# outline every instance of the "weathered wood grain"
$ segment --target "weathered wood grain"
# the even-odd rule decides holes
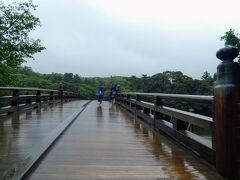
[[[0,179],[18,179],[34,162],[41,154],[51,143],[57,136],[57,133],[61,133],[56,128],[63,123],[77,112],[81,110],[82,105],[86,103],[86,101],[76,101],[68,103],[59,104],[52,106],[46,106],[42,108],[39,108],[32,111],[30,110],[24,113],[15,113],[11,115],[5,116],[0,116]]]
[[[163,178],[170,179],[222,179],[211,166],[205,164],[198,158],[185,149],[184,149],[170,141],[163,136],[153,134],[145,128],[129,113],[125,112],[120,107],[104,101],[101,107],[97,102],[93,101],[74,122],[56,143],[38,165],[35,170],[28,178],[32,180],[41,179],[145,179],[159,179]]]

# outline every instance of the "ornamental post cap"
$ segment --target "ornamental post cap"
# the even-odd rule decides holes
[[[239,54],[239,50],[235,47],[231,46],[227,46],[223,48],[221,48],[221,49],[217,51],[216,56],[219,59],[223,61],[233,61]]]

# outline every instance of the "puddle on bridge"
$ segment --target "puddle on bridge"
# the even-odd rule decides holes
[[[93,100],[88,106],[51,149],[39,164],[28,179],[159,179],[163,178],[170,179],[222,179],[213,168],[204,163],[198,158],[194,156],[188,151],[176,144],[172,141],[163,136],[156,136],[146,129],[134,119],[135,118],[119,107],[108,102],[104,102],[100,107],[97,102]]]

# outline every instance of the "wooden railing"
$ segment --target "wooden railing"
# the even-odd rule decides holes
[[[213,164],[215,164],[215,149],[214,134],[214,123],[212,117],[203,116],[195,113],[177,109],[172,107],[165,106],[163,103],[163,100],[173,100],[177,102],[180,101],[195,103],[199,103],[208,104],[212,105],[213,101],[213,96],[184,95],[176,94],[146,93],[121,93],[117,99],[117,103],[130,112],[139,120],[152,130],[156,132],[163,132],[185,146],[204,159]],[[205,136],[201,136],[195,133],[194,128],[203,129],[209,133],[207,139]],[[146,99],[149,98],[149,101],[143,101],[142,99]],[[150,99],[154,99],[154,103],[150,102]]]
[[[33,108],[38,107],[42,105],[51,104],[75,99],[79,99],[80,97],[79,93],[75,93],[67,91],[59,90],[44,89],[34,88],[29,88],[9,87],[0,87],[0,94],[1,92],[0,101],[0,114],[7,113],[17,112],[28,108]],[[8,95],[3,95],[3,94],[7,94]]]
[[[229,179],[240,179],[240,67],[239,63],[234,62],[234,60],[239,54],[239,50],[235,47],[227,46],[217,51],[216,57],[222,61],[217,68],[216,80],[214,86],[213,96],[197,96],[187,95],[165,94],[130,93],[121,94],[117,99],[117,103],[135,115],[137,120],[139,120],[155,132],[163,132],[185,146],[204,159],[216,166],[217,171],[223,176]],[[212,105],[212,117],[209,117],[190,112],[185,111],[165,106],[162,102],[167,100],[182,101],[187,101],[193,103],[202,103]],[[195,133],[195,132],[188,128],[192,126],[202,128],[210,132],[211,138],[208,139]],[[154,98],[154,103],[141,100],[141,97],[145,99]],[[166,119],[167,115],[171,118]]]

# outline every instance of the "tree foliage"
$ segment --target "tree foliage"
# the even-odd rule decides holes
[[[29,32],[30,32],[40,25],[40,20],[31,13],[31,11],[36,9],[36,6],[29,2],[24,3],[15,3],[7,5],[0,3],[0,71],[2,75],[0,80],[0,85],[8,85],[9,83],[6,84],[2,78],[9,79],[13,78],[8,73],[9,69],[18,67],[20,65],[25,62],[28,57],[33,59],[33,55],[38,52],[40,52],[45,49],[40,43],[40,39],[34,39],[29,37]]]
[[[207,95],[212,95],[213,91],[213,83],[215,79],[208,72],[204,72],[201,80],[199,79],[194,79],[184,74],[180,71],[167,71],[150,76],[144,75],[144,74],[140,77],[135,76],[127,77],[116,76],[100,78],[101,77],[82,77],[77,74],[69,73],[59,74],[61,73],[42,74],[34,72],[31,68],[27,67],[21,67],[17,70],[12,70],[11,74],[15,74],[18,78],[18,81],[13,85],[23,87],[28,87],[49,88],[58,89],[60,83],[62,83],[64,87],[64,90],[78,92],[76,91],[80,91],[80,94],[87,99],[95,99],[99,86],[102,85],[106,88],[105,98],[108,98],[109,91],[112,86],[120,85],[122,92],[135,92],[158,93],[184,94]],[[164,101],[164,104],[168,106],[173,107],[184,110],[192,109],[197,113],[211,116],[211,107],[207,106],[181,102],[171,101]]]
[[[231,29],[229,31],[225,32],[224,36],[220,37],[222,38],[220,39],[225,41],[225,45],[231,45],[237,48],[238,48],[239,52],[240,50],[240,35],[237,33],[235,33],[235,30]],[[238,61],[240,64],[240,56],[238,56]]]

